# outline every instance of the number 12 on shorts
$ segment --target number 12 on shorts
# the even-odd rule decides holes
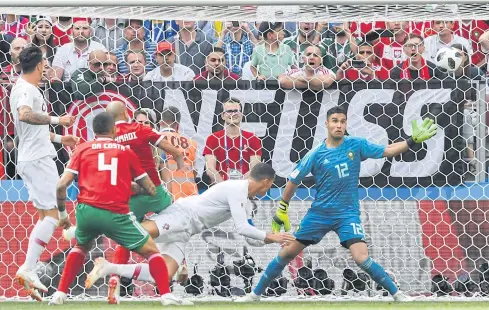
[[[354,236],[355,235],[364,235],[363,228],[360,223],[351,223],[350,225],[352,226]]]
[[[116,158],[112,158],[110,164],[105,164],[105,154],[103,153],[99,153],[98,156],[98,170],[101,171],[110,171],[110,173],[111,185],[117,186],[117,171],[118,159]]]

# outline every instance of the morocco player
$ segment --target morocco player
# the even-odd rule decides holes
[[[155,280],[159,290],[162,294],[161,301],[163,305],[182,305],[182,300],[176,297],[170,292],[167,267],[153,240],[136,219],[134,215],[130,212],[128,203],[131,195],[132,181],[136,182],[148,193],[154,197],[156,193],[156,188],[146,172],[141,166],[135,153],[129,148],[120,144],[115,141],[116,131],[113,117],[108,113],[104,112],[97,115],[93,121],[93,129],[96,136],[94,141],[87,142],[77,147],[65,171],[57,185],[56,191],[58,208],[65,209],[66,195],[66,190],[77,175],[80,192],[77,199],[76,214],[77,227],[75,232],[77,245],[70,251],[59,283],[58,290],[54,295],[50,303],[54,305],[63,304],[66,299],[69,287],[84,264],[86,254],[92,247],[94,239],[101,235],[105,235],[125,247],[138,253],[147,259],[149,264],[149,271]],[[64,227],[70,227],[69,217],[61,221]]]
[[[406,141],[394,143],[387,146],[373,144],[362,138],[345,136],[347,124],[347,111],[341,107],[333,107],[327,113],[326,127],[328,131],[327,139],[309,152],[299,163],[291,174],[284,191],[280,205],[272,222],[272,231],[280,231],[282,224],[287,232],[290,228],[290,222],[287,214],[288,204],[294,193],[304,177],[311,173],[315,179],[316,189],[316,197],[295,234],[296,240],[285,246],[269,264],[252,293],[237,299],[238,302],[258,301],[269,285],[282,271],[285,266],[309,245],[317,244],[329,231],[333,231],[339,236],[341,245],[349,250],[356,264],[374,280],[388,291],[396,301],[407,301],[411,299],[402,293],[380,265],[375,262],[369,255],[362,226],[360,220],[360,209],[358,195],[358,186],[361,161],[371,158],[394,157],[409,150],[413,145],[420,143],[436,135],[437,126],[429,119],[425,119],[421,127],[413,120],[413,136]]]
[[[20,53],[19,58],[22,74],[13,87],[10,98],[10,105],[13,116],[18,150],[18,156],[17,171],[22,178],[29,193],[29,197],[37,211],[40,217],[30,235],[25,261],[16,273],[16,281],[24,287],[34,299],[40,301],[41,297],[38,290],[47,292],[47,288],[40,282],[35,270],[38,261],[58,224],[58,219],[62,219],[67,217],[65,210],[56,208],[56,184],[59,178],[57,168],[53,159],[57,154],[52,142],[61,143],[68,146],[73,146],[78,142],[78,138],[71,136],[60,136],[50,132],[48,124],[57,124],[69,127],[74,121],[74,117],[69,116],[55,117],[49,116],[47,110],[47,104],[38,86],[42,78],[44,68],[47,63],[41,50],[37,47],[27,47]]]
[[[287,243],[296,239],[289,233],[269,233],[260,230],[251,225],[248,221],[250,217],[249,198],[259,195],[264,195],[270,189],[275,177],[275,172],[269,164],[258,163],[253,167],[248,180],[229,180],[216,184],[200,195],[190,196],[185,198],[181,198],[175,202],[163,212],[150,218],[141,224],[156,241],[167,264],[169,279],[172,279],[185,255],[185,246],[193,235],[200,234],[203,230],[212,228],[232,218],[238,233],[247,238],[248,243],[255,245],[266,243]],[[87,282],[93,283],[101,277],[110,274],[117,274],[121,276],[146,281],[153,281],[148,264],[119,265],[107,262],[102,258],[96,260],[94,268],[87,278]]]
[[[153,145],[158,147],[172,156],[176,161],[179,168],[183,168],[184,164],[183,156],[183,152],[175,147],[170,143],[158,132],[140,123],[127,123],[129,117],[126,106],[123,102],[115,101],[108,104],[106,110],[114,118],[117,132],[115,140],[121,144],[130,147],[138,156],[142,166],[156,186],[156,195],[152,196],[144,195],[133,195],[129,202],[129,208],[139,222],[144,218],[145,214],[151,212],[158,213],[162,211],[170,205],[172,201],[171,196],[163,185],[155,165],[153,155]],[[120,279],[117,277],[112,277],[109,281],[109,303],[118,303],[120,284]],[[124,264],[128,262],[130,257],[130,251],[118,244],[114,254],[114,262]]]

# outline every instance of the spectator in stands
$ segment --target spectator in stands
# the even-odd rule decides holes
[[[234,73],[229,71],[226,67],[225,53],[223,49],[218,47],[214,47],[211,53],[207,56],[206,65],[206,70],[196,76],[192,79],[197,80],[210,80],[214,79],[223,80],[238,80],[241,78]]]
[[[10,45],[11,64],[4,68],[3,71],[6,76],[6,80],[14,81],[19,76],[21,72],[21,68],[19,60],[19,55],[22,50],[29,44],[23,37],[18,37],[13,40]]]
[[[61,46],[66,44],[72,42],[71,36],[72,38],[73,22],[73,18],[71,17],[65,16],[61,16],[57,18],[57,22],[53,25],[53,29],[52,30],[55,37],[55,39],[56,45]]]
[[[321,48],[316,45],[305,48],[303,52],[303,60],[301,61],[305,65],[301,68],[290,69],[285,73],[279,76],[279,82],[281,87],[289,89],[294,88],[306,88],[314,90],[321,90],[330,86],[335,81],[336,77],[335,73],[323,66],[322,62],[323,56]]]
[[[438,51],[442,48],[451,46],[457,43],[464,45],[468,52],[471,57],[473,53],[472,46],[468,41],[468,40],[453,33],[454,21],[432,21],[432,28],[437,34],[427,37],[424,41],[425,51],[423,57],[428,60],[434,62],[436,61],[436,55]]]
[[[261,161],[262,151],[262,147],[260,139],[251,132],[248,132],[241,129],[241,122],[243,117],[241,104],[239,100],[232,98],[223,104],[223,111],[221,116],[225,123],[223,130],[215,132],[207,138],[205,147],[203,153],[205,157],[206,167],[206,173],[210,178],[212,183],[218,183],[230,179],[240,179],[247,178],[249,172],[255,165]]]
[[[259,31],[262,35],[264,42],[256,46],[255,50],[252,56],[251,67],[251,71],[256,78],[260,80],[273,79],[277,79],[282,73],[286,72],[289,68],[295,64],[295,58],[293,53],[289,47],[280,41],[281,34],[283,31],[283,23],[279,22],[274,23],[266,22],[262,22],[259,27]]]
[[[55,71],[55,78],[65,81],[68,81],[73,73],[78,69],[87,68],[88,64],[87,60],[91,51],[100,50],[106,51],[105,47],[100,43],[92,40],[92,30],[90,26],[90,20],[87,18],[74,18],[72,28],[73,38],[73,42],[64,45],[58,48],[54,57],[52,65]]]
[[[10,52],[11,47],[11,43],[14,38],[12,36],[0,33],[0,66],[3,74],[3,69],[8,66],[11,65]]]
[[[205,69],[206,57],[212,50],[212,44],[207,39],[204,33],[200,30],[196,29],[194,21],[180,21],[177,21],[179,30],[177,35],[169,38],[168,42],[174,43],[176,55],[178,60],[177,62],[193,70],[194,76],[201,73]]]
[[[385,65],[389,70],[396,66],[406,59],[407,55],[403,51],[403,46],[406,38],[408,34],[406,30],[407,30],[408,24],[407,22],[387,22],[387,31],[383,32],[392,36],[387,37],[380,37],[378,41],[374,45],[374,49],[375,53],[379,58]]]
[[[30,24],[35,27],[27,27],[27,41],[40,48],[48,61],[48,64],[51,65],[55,54],[55,50],[57,46],[55,42],[55,37],[52,31],[52,21],[51,17],[47,16],[37,16],[36,21]]]
[[[371,43],[366,40],[358,45],[358,51],[353,59],[349,59],[342,64],[336,73],[337,80],[345,78],[350,81],[354,81],[359,80],[368,81],[376,79],[379,80],[385,80],[389,78],[389,71],[381,62],[374,53],[374,49]]]
[[[226,22],[225,27],[221,33],[219,40],[215,46],[224,48],[226,60],[226,66],[234,73],[241,77],[243,65],[249,61],[250,61],[253,51],[254,46],[257,41],[251,32],[248,23],[232,22]]]
[[[154,54],[156,49],[156,43],[145,39],[145,31],[142,20],[132,19],[126,21],[124,29],[124,37],[125,41],[120,48],[114,51],[117,56],[119,65],[119,70],[121,74],[127,74],[129,71],[124,61],[124,54],[129,50],[133,51],[137,51],[144,50],[146,57],[146,73],[155,68]]]
[[[162,111],[161,116],[161,128],[160,130],[168,141],[182,149],[184,153],[184,169],[178,169],[176,161],[165,153],[162,153],[162,160],[160,168],[161,172],[161,176],[171,194],[174,201],[180,198],[198,194],[197,186],[195,182],[196,172],[196,164],[197,142],[190,138],[184,136],[178,132],[180,126],[181,114],[177,107],[171,106]]]
[[[88,61],[89,67],[76,70],[72,75],[71,80],[71,85],[75,99],[82,100],[104,90],[104,85],[112,81],[104,69],[104,65],[108,59],[108,52],[101,50],[95,50],[90,53]]]
[[[297,35],[288,37],[289,38],[284,39],[283,43],[290,47],[296,58],[295,64],[301,67],[304,65],[302,54],[306,48],[313,45],[317,45],[320,41],[321,37],[321,33],[318,31],[316,31],[317,23],[309,22],[298,22],[299,26]],[[321,51],[321,54],[324,55],[324,51]],[[323,49],[323,47],[320,48]]]
[[[146,58],[144,51],[127,51],[125,55],[125,62],[129,69],[129,73],[123,77],[125,82],[138,82],[142,81],[145,76],[145,72]]]
[[[173,45],[171,43],[163,41],[158,44],[156,52],[156,60],[159,66],[145,75],[144,80],[156,82],[171,81],[191,81],[194,76],[194,72],[190,68],[180,64],[175,63],[176,57]]]
[[[25,29],[30,20],[27,18],[13,14],[6,14],[1,16],[2,18],[0,21],[0,33],[10,35],[13,37],[21,37],[26,39],[26,33]]]
[[[107,60],[104,64],[104,69],[108,76],[111,82],[121,82],[124,80],[123,79],[118,69],[118,59],[114,52],[109,52],[108,55]]]
[[[108,51],[112,51],[117,49],[121,47],[125,41],[123,32],[125,21],[124,19],[101,18],[99,19],[95,19],[92,23],[92,28],[94,29],[94,33],[93,40],[99,42],[105,46]]]
[[[390,73],[390,77],[395,80],[400,79],[415,80],[417,79],[428,80],[434,77],[439,79],[443,79],[447,76],[435,67],[437,66],[432,62],[424,58],[423,56],[425,49],[423,38],[419,35],[415,34],[409,34],[404,45],[403,49],[408,58],[399,65],[393,68]]]
[[[458,29],[453,31],[458,34],[462,37],[468,40],[471,44],[474,52],[471,59],[471,63],[478,67],[483,67],[486,63],[486,58],[484,54],[481,49],[481,47],[478,43],[480,38],[483,34],[483,33],[489,29],[489,21],[481,20],[460,20]]]
[[[329,23],[329,32],[335,36],[333,37],[326,38],[320,43],[326,51],[326,57],[324,57],[324,65],[328,68],[336,72],[341,65],[348,59],[353,58],[357,51],[357,47],[360,42],[360,40],[352,36],[349,23]]]

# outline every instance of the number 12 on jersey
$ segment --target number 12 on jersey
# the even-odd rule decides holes
[[[335,165],[336,170],[337,168],[339,178],[343,178],[349,176],[348,167],[347,163],[342,163],[338,165]]]
[[[98,170],[101,171],[110,171],[111,185],[117,186],[117,171],[118,159],[116,158],[112,158],[110,164],[105,164],[105,154],[103,153],[99,153],[98,156]]]

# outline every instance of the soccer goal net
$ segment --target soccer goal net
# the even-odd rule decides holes
[[[9,103],[10,90],[20,74],[19,53],[27,45],[38,45],[48,60],[41,89],[50,115],[72,114],[76,119],[72,127],[51,126],[56,133],[77,135],[84,141],[93,140],[92,119],[112,101],[125,102],[132,121],[140,122],[166,134],[171,130],[179,133],[167,139],[185,152],[186,169],[174,170],[171,158],[161,151],[154,150],[155,164],[174,199],[206,190],[214,181],[229,178],[227,164],[244,175],[256,159],[271,164],[278,175],[268,195],[250,200],[254,226],[270,232],[272,218],[290,173],[307,152],[327,138],[326,112],[337,105],[348,109],[347,134],[362,137],[384,146],[407,139],[412,133],[411,121],[433,118],[439,130],[434,138],[392,159],[369,159],[362,163],[359,186],[362,226],[351,228],[364,231],[371,256],[384,267],[402,290],[412,295],[471,298],[489,295],[489,279],[487,169],[486,83],[489,19],[489,6],[482,3],[422,4],[415,0],[412,4],[275,5],[114,7],[2,7],[0,50],[1,74],[0,97],[0,297],[14,300],[28,297],[12,280],[24,260],[31,232],[37,220],[28,191],[17,170],[16,132]],[[246,243],[230,221],[192,237],[184,250],[189,279],[183,283],[173,282],[174,292],[194,298],[227,300],[250,291],[280,247],[273,245],[258,247]],[[267,291],[267,296],[285,298],[312,296],[324,298],[382,298],[388,294],[359,269],[332,231],[320,243],[307,247],[284,271]],[[76,243],[64,240],[58,228],[39,261],[37,272],[52,296],[57,288],[68,252]],[[69,292],[73,298],[102,298],[108,294],[107,278],[88,289],[83,284],[97,257],[103,256],[111,262],[116,244],[101,235]],[[306,177],[290,204],[289,213],[294,231],[311,205],[316,192],[313,178]],[[158,295],[153,284],[123,277],[123,298],[150,298]],[[243,132],[251,132],[259,142],[258,146],[245,139],[224,147],[215,137],[231,121]],[[62,174],[72,150],[56,144],[58,173]],[[163,110],[175,106],[182,115],[176,126],[162,119]],[[76,181],[68,190],[68,209],[74,224],[77,189]],[[231,98],[240,102],[239,111],[224,111],[223,106]],[[215,167],[206,166],[206,156],[215,157]],[[144,262],[143,258],[132,253],[130,263]]]

